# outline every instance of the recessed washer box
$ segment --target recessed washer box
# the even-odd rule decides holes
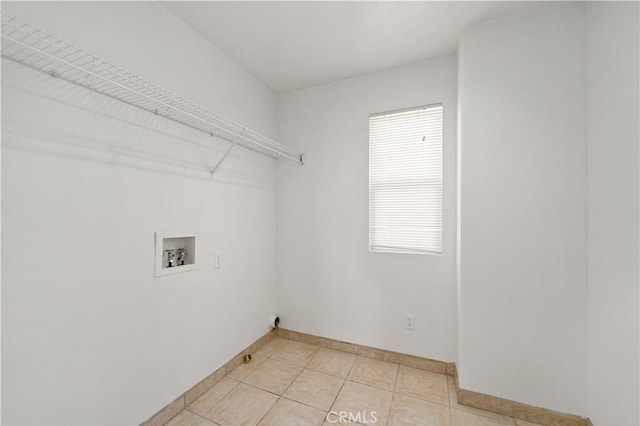
[[[155,277],[159,277],[172,274],[190,271],[199,269],[196,261],[197,249],[197,237],[195,233],[189,232],[159,231],[155,233]]]

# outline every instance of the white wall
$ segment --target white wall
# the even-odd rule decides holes
[[[3,60],[2,115],[2,421],[7,424],[139,424],[267,331],[267,316],[276,309],[276,244],[277,206],[275,161],[241,149],[223,166],[219,179],[210,182],[206,171],[219,157],[226,144],[165,120]],[[2,3],[2,9],[253,128],[273,136],[275,99],[268,90],[157,3]],[[160,230],[196,230],[199,234],[199,271],[154,279],[154,232]],[[213,270],[213,250],[223,253],[223,269]]]
[[[639,61],[639,8],[637,2],[595,2],[587,4],[588,55],[588,93],[589,271],[588,415],[596,425],[628,425],[640,423],[639,363],[639,315],[638,311],[639,255],[639,171],[638,147],[640,136],[638,120],[640,88]]]
[[[283,182],[279,190],[278,236],[279,250],[279,310],[284,328],[361,344],[448,361],[455,359],[455,219],[456,187],[455,178],[456,62],[453,56],[278,96],[278,139],[306,154],[305,166],[291,172],[289,166],[281,170]],[[368,116],[372,113],[428,104],[443,102],[445,115],[444,132],[444,254],[440,256],[374,253],[368,252]],[[417,328],[413,331],[404,330],[404,316],[408,313],[415,314]]]
[[[546,6],[522,16],[470,27],[463,33],[459,52],[460,152],[461,158],[460,253],[459,358],[460,384],[464,388],[539,406],[577,414],[586,414],[587,327],[587,205],[586,94],[584,7],[581,3]]]
[[[223,143],[3,60],[2,95],[2,421],[9,424],[132,424],[144,420],[266,331],[266,316],[278,308],[285,328],[447,361],[457,359],[462,387],[540,406],[590,416],[596,424],[638,424],[638,96],[638,4],[588,4],[586,26],[583,4],[545,6],[525,16],[470,27],[463,36],[459,58],[461,196],[459,307],[456,319],[456,58],[449,57],[282,95],[276,100],[267,89],[157,3],[3,3],[1,8],[210,108],[307,153],[305,167],[282,163],[278,196],[274,162],[241,150],[225,163],[215,181],[203,179],[226,147]],[[435,102],[445,104],[445,231],[443,256],[368,253],[367,247],[368,114]],[[169,228],[199,231],[201,270],[167,278],[153,279],[153,232]],[[403,330],[405,313],[416,314],[416,331]],[[212,270],[212,251],[223,251],[223,269]]]

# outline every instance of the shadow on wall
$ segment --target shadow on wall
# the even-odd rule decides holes
[[[228,141],[217,138],[111,98],[39,72],[8,60],[2,59],[2,131],[3,147],[95,162],[223,183],[274,190],[278,184],[277,168],[274,159],[237,146],[212,174],[217,165],[231,145]]]

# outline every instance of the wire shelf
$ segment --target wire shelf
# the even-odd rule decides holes
[[[185,98],[160,87],[122,68],[55,37],[33,26],[1,12],[2,57],[118,100],[139,108],[233,143],[221,160],[225,158],[232,148],[238,145],[275,158],[286,158],[303,163],[303,155],[291,149]]]

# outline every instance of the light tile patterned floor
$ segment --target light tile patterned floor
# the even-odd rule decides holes
[[[275,338],[254,355],[251,362],[238,367],[167,423],[167,425],[283,425],[327,425],[353,423],[368,425],[481,426],[502,425],[535,426],[531,423],[461,405],[456,402],[453,378],[443,375],[280,338]]]

